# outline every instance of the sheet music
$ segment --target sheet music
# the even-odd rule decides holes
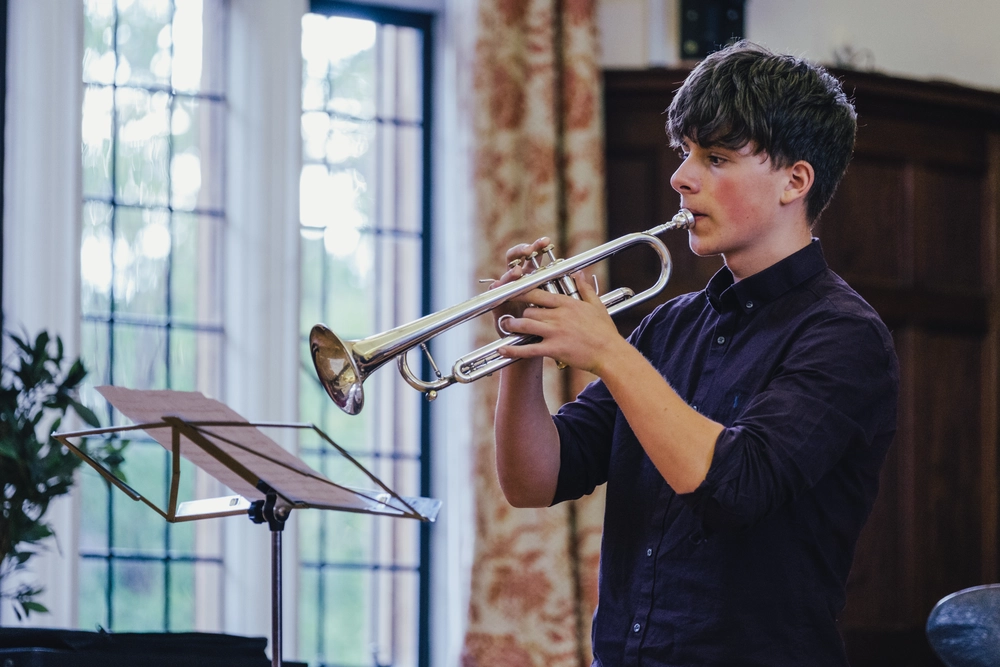
[[[255,427],[243,426],[213,426],[200,428],[201,432],[215,445],[292,502],[324,507],[371,511],[371,501],[350,491],[339,488]],[[101,386],[96,389],[117,409],[136,424],[161,422],[164,417],[176,416],[188,422],[249,422],[224,404],[200,393],[168,390],[136,390],[113,386]],[[237,493],[252,501],[265,497],[256,487],[182,434],[180,441],[180,455]],[[149,428],[146,433],[170,452],[172,448],[172,428]]]

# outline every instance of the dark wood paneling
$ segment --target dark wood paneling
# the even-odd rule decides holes
[[[922,630],[932,606],[944,595],[972,585],[995,582],[1000,571],[998,537],[998,438],[1000,338],[997,231],[1000,215],[1000,95],[943,84],[914,82],[876,75],[834,71],[855,101],[860,120],[855,156],[835,198],[814,233],[822,239],[828,262],[878,311],[893,332],[901,365],[900,429],[882,472],[880,496],[858,544],[841,625],[853,665],[937,665]],[[679,163],[664,134],[664,111],[687,72],[683,70],[607,72],[605,79],[609,238],[650,227],[674,215],[679,200],[668,179]],[[682,233],[666,237],[676,269],[663,298],[702,288],[721,262],[692,256]],[[610,262],[611,284],[651,284],[652,263],[624,254]],[[620,330],[628,332],[648,308],[620,320]]]
[[[825,256],[832,265],[840,266],[841,270],[868,284],[899,288],[911,279],[912,269],[908,264],[910,231],[907,224],[911,213],[894,203],[906,200],[911,183],[904,163],[858,156],[851,164],[849,174],[841,184],[834,199],[815,232],[822,240]]]
[[[896,442],[897,449],[913,448],[909,454],[915,462],[915,490],[918,495],[914,520],[918,527],[913,546],[923,561],[913,583],[918,594],[905,619],[912,624],[922,624],[936,601],[950,593],[980,583],[981,546],[981,479],[979,475],[979,444],[982,440],[979,416],[981,341],[980,337],[937,334],[917,334],[914,364],[909,371],[914,380],[913,440]]]

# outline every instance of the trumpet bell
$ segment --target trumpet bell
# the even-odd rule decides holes
[[[317,375],[326,392],[339,408],[349,415],[357,415],[364,406],[363,382],[365,378],[358,366],[354,356],[352,342],[344,341],[325,325],[317,324],[312,328],[309,338],[311,354]]]

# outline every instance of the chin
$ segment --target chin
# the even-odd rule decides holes
[[[712,244],[704,240],[700,240],[696,237],[692,235],[689,238],[689,248],[694,254],[700,257],[705,257],[717,255],[722,252]]]

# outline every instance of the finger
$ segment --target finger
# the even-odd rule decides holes
[[[555,308],[561,305],[565,305],[566,296],[549,292],[541,289],[533,289],[531,291],[511,297],[510,301],[548,308]]]
[[[551,244],[549,237],[542,237],[531,243],[521,243],[507,250],[505,257],[509,267],[511,263],[522,261],[534,254],[539,254],[543,248]]]
[[[582,271],[575,272],[572,276],[576,283],[581,299],[586,302],[593,304],[599,304],[603,305],[593,283],[593,277]]]
[[[499,278],[493,281],[490,285],[488,289],[494,289],[497,287],[516,281],[523,276],[523,269],[520,265],[509,269]]]
[[[501,356],[512,359],[523,359],[544,357],[545,355],[541,348],[540,344],[528,344],[526,345],[509,345],[499,348],[498,352]]]
[[[509,316],[504,318],[503,329],[509,334],[536,336],[543,339],[553,331],[552,326],[544,320],[536,319],[522,316],[520,317]]]
[[[525,243],[519,244],[507,250],[506,255],[506,259],[508,263],[516,259],[521,259],[529,256],[534,252],[536,252],[550,243],[548,237],[542,237],[531,243]]]

